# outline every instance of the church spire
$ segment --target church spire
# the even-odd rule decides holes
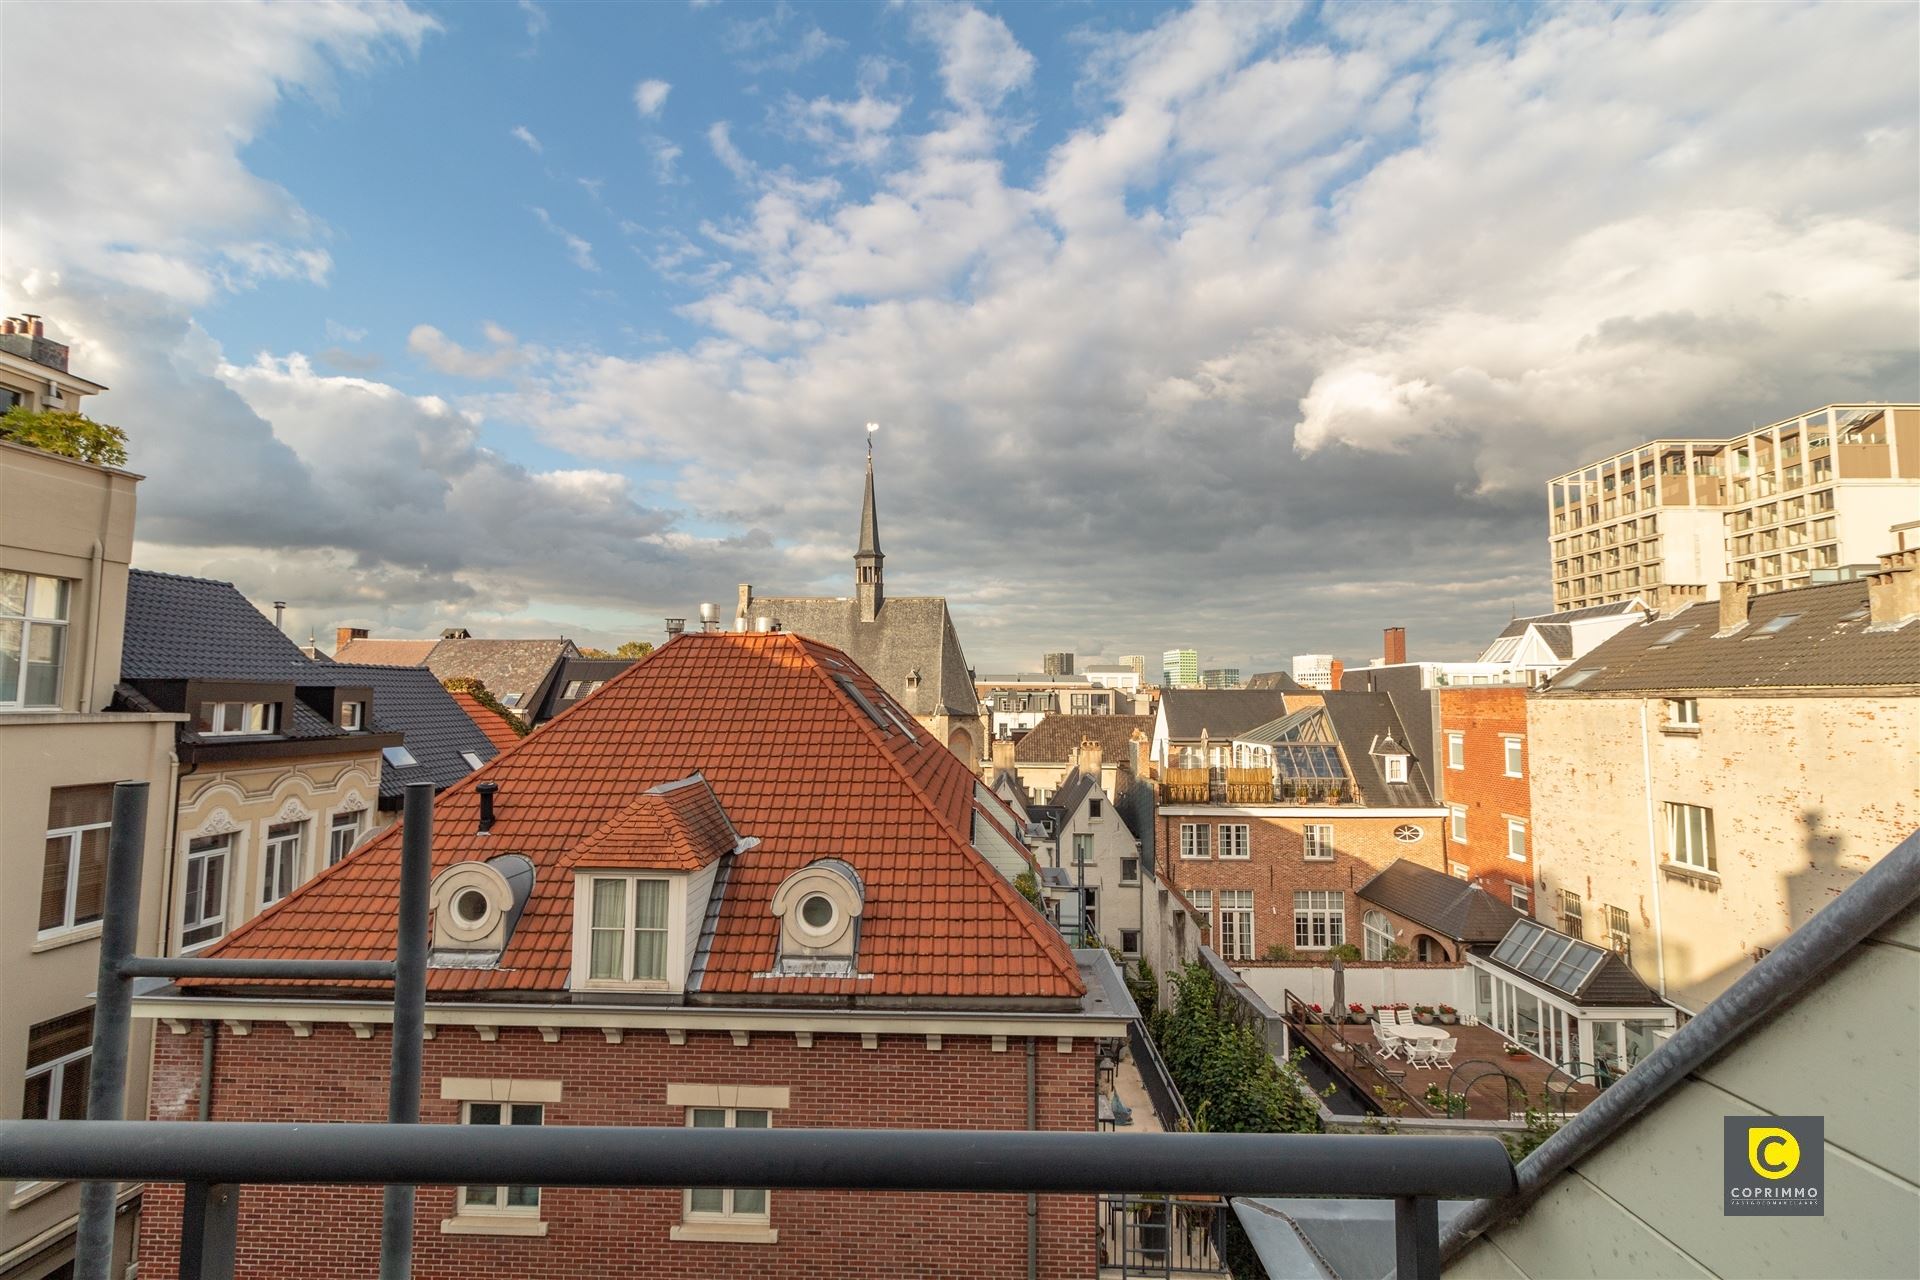
[[[880,549],[877,524],[871,431],[868,439],[864,497],[858,548],[855,555],[857,595],[861,620],[869,622],[876,620],[884,600],[883,583],[883,554]]]

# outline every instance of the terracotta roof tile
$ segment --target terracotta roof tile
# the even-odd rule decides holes
[[[498,713],[489,708],[470,692],[453,692],[452,697],[474,722],[498,751],[503,751],[517,743],[521,735]]]
[[[687,634],[669,643],[439,797],[435,819],[434,869],[507,852],[522,853],[537,866],[534,885],[498,968],[432,970],[436,993],[565,991],[571,959],[572,863],[597,847],[634,856],[699,856],[715,842],[714,818],[760,843],[733,856],[698,990],[763,995],[1077,997],[1085,992],[1070,951],[1056,932],[969,843],[976,780],[970,769],[908,716],[905,733],[885,712],[893,700],[840,652],[790,633]],[[210,954],[295,958],[391,958],[401,827],[396,825],[231,935]],[[863,977],[765,977],[777,959],[778,925],[769,908],[773,892],[792,871],[827,856],[849,862],[867,888],[858,965]],[[498,783],[495,827],[485,836],[477,830],[479,781]],[[698,773],[716,803],[707,810],[699,787],[647,793]],[[843,676],[888,723],[877,723],[839,681]]]

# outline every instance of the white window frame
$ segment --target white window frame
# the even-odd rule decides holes
[[[1698,728],[1700,724],[1697,698],[1686,698],[1670,698],[1666,700],[1669,724],[1676,727]]]
[[[26,1068],[22,1077],[23,1099],[25,1083],[43,1075],[49,1076],[48,1113],[46,1117],[27,1117],[23,1115],[22,1119],[61,1119],[69,1066],[82,1060],[90,1060],[92,1046],[90,1042],[80,1049]],[[16,1190],[41,1183],[16,1183]],[[47,1019],[33,1025],[37,1027],[58,1019]],[[86,1108],[84,1098],[79,1111],[84,1118]],[[31,1027],[27,1038],[31,1042]]]
[[[66,840],[65,877],[62,923],[37,929],[37,938],[45,939],[100,925],[103,918],[105,901],[104,876],[105,848],[102,849],[102,914],[85,921],[76,921],[80,875],[80,861],[85,842],[85,833],[92,831],[111,831],[111,818],[107,821],[47,829],[46,839],[49,843],[61,839]]]
[[[356,732],[365,726],[364,702],[356,700],[343,703],[341,707],[340,728]]]
[[[1140,952],[1140,942],[1142,931],[1138,929],[1121,929],[1120,934],[1120,946],[1122,954],[1128,956],[1138,956]]]
[[[270,736],[278,733],[280,706],[279,702],[220,701],[200,703],[201,710],[210,709],[205,726],[200,728],[196,719],[196,733],[201,737],[250,736]],[[229,717],[228,712],[237,708],[237,716]],[[231,718],[237,722],[229,728],[226,723]]]
[[[594,873],[580,874],[576,902],[576,973],[582,976],[577,984],[589,987],[634,990],[677,990],[684,979],[681,957],[684,945],[685,915],[683,877],[649,874]],[[595,885],[608,880],[624,884],[620,924],[621,946],[620,977],[595,976],[592,971],[593,909]],[[634,977],[637,885],[641,880],[665,885],[666,909],[664,924],[656,929],[664,934],[662,975],[658,977]]]
[[[263,909],[280,901],[292,893],[305,879],[305,836],[308,823],[304,819],[293,822],[269,824],[262,846],[260,905]],[[278,883],[282,876],[283,872],[287,883]]]
[[[1295,949],[1323,951],[1344,944],[1345,895],[1343,891],[1308,890],[1294,892]]]
[[[1509,881],[1510,902],[1513,907],[1531,917],[1531,887]]]
[[[1216,835],[1217,847],[1217,857],[1221,860],[1249,860],[1251,856],[1251,824],[1237,823],[1219,824]]]
[[[1386,782],[1390,784],[1406,784],[1409,780],[1409,757],[1397,754],[1388,754],[1383,757],[1383,773]]]
[[[1220,958],[1229,961],[1251,961],[1255,955],[1255,916],[1252,890],[1226,889],[1220,892],[1220,924],[1218,936]]]
[[[1675,866],[1717,875],[1717,856],[1713,828],[1713,810],[1707,807],[1672,801],[1665,803],[1669,863]]]
[[[1090,865],[1094,862],[1094,837],[1092,833],[1074,833],[1072,837],[1072,852],[1075,866]]]
[[[1213,892],[1209,889],[1187,889],[1183,891],[1190,904],[1201,913],[1203,920],[1202,927],[1211,936],[1214,925]]]
[[[1506,822],[1507,828],[1507,858],[1511,861],[1523,863],[1528,862],[1528,825],[1525,820],[1509,817]],[[1516,854],[1514,850],[1516,835],[1522,851]]]
[[[1504,776],[1514,778],[1524,777],[1524,739],[1517,735],[1502,735],[1503,745],[1503,762]]]
[[[1464,748],[1464,731],[1448,731],[1446,735],[1447,741],[1447,768],[1452,771],[1465,770]]]
[[[476,1189],[478,1184],[458,1186],[455,1191],[455,1215],[459,1218],[539,1220],[541,1189],[538,1185],[528,1188],[504,1184],[487,1187],[496,1196],[493,1205],[469,1202],[469,1192]],[[476,1106],[497,1108],[499,1112],[498,1124],[504,1126],[521,1125],[525,1127],[545,1126],[544,1102],[523,1102],[475,1099],[462,1101],[460,1124],[473,1125],[472,1110]],[[531,1204],[513,1204],[509,1202],[514,1190],[531,1190],[533,1199]],[[529,1108],[539,1113],[539,1119],[521,1120],[513,1114],[519,1108]]]
[[[183,949],[191,950],[211,944],[225,935],[238,840],[235,831],[216,834],[190,837],[186,849],[182,881],[181,928],[180,938]],[[217,911],[213,914],[195,914],[196,902],[204,908],[207,867],[218,863],[221,878],[217,898]],[[210,927],[216,930],[208,936],[189,941],[188,933]],[[208,847],[195,851],[194,844],[207,841]],[[199,874],[199,893],[195,892],[195,871]]]
[[[1334,838],[1334,825],[1321,823],[1308,823],[1303,826],[1304,860],[1329,863],[1335,859]]]
[[[1454,843],[1464,845],[1468,843],[1468,809],[1462,805],[1450,805],[1449,836]]]
[[[1370,909],[1363,914],[1363,957],[1369,961],[1386,961],[1389,949],[1396,945],[1392,923],[1385,913],[1376,909]]]
[[[343,860],[360,840],[363,826],[361,810],[341,810],[334,812],[329,821],[327,866],[333,866]],[[349,832],[351,837],[342,848],[340,837]]]
[[[0,613],[0,626],[17,625],[20,630],[20,663],[12,696],[0,699],[0,710],[21,710],[63,707],[69,620],[67,616],[78,587],[76,580],[9,570],[0,570],[0,576],[21,579],[22,611]],[[55,657],[52,664],[54,675],[54,696],[52,702],[27,702],[28,666],[36,664],[30,662],[36,631],[50,631]],[[59,613],[37,611],[56,607],[41,604],[42,583],[64,584],[64,593],[55,588],[53,593],[57,600],[64,594]]]
[[[1181,823],[1179,828],[1180,842],[1180,856],[1182,860],[1210,860],[1212,855],[1212,834],[1211,823]]]
[[[743,1230],[771,1235],[771,1193],[769,1188],[688,1188],[683,1190],[682,1226],[694,1230]],[[765,1125],[745,1127],[771,1129],[775,1107],[703,1106],[687,1106],[685,1123],[688,1128],[700,1127],[737,1129],[739,1116],[742,1112],[765,1116]],[[718,1210],[694,1208],[693,1199],[696,1190],[720,1190],[722,1207]],[[758,1211],[737,1209],[736,1194],[741,1191],[757,1192],[761,1197],[761,1207]],[[696,1126],[697,1112],[717,1112],[724,1114],[724,1124],[719,1126]]]

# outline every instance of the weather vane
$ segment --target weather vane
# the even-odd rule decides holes
[[[866,425],[867,439],[867,450],[870,458],[871,457],[873,448],[872,437],[880,428],[880,424],[876,422],[868,422]]]

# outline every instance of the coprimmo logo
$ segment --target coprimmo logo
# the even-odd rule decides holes
[[[1723,1208],[1725,1216],[1824,1216],[1824,1117],[1730,1117],[1725,1118],[1725,1198]]]

